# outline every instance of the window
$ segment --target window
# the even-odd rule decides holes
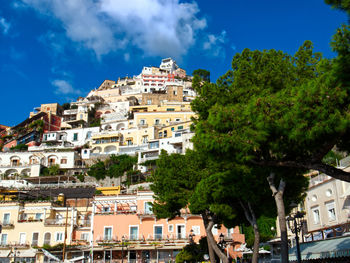
[[[175,109],[173,108],[167,108],[166,111],[175,111]]]
[[[88,131],[86,137],[88,139],[90,139],[92,135],[92,131]]]
[[[167,136],[167,131],[165,129],[164,134],[164,138],[168,137]]]
[[[35,232],[37,233],[33,233],[32,240],[32,246],[38,246],[39,233]]]
[[[155,125],[159,125],[160,124],[160,120],[159,119],[155,119]]]
[[[111,211],[110,207],[103,207],[103,212],[105,213],[109,213]]]
[[[141,119],[140,121],[140,125],[145,125],[146,124],[146,120],[145,119]]]
[[[150,99],[148,100],[147,101],[147,105],[151,105],[152,104],[152,100]]]
[[[229,228],[228,230],[227,228],[227,233],[228,237],[232,237],[231,236],[234,232],[234,228]]]
[[[184,129],[183,128],[183,126],[178,126],[178,130]]]
[[[333,221],[336,220],[335,204],[334,202],[335,201],[331,202],[327,204],[326,204],[328,216],[329,221]]]
[[[60,242],[62,242],[64,238],[64,236],[63,232],[56,232],[55,239],[55,241]]]
[[[142,143],[145,144],[148,142],[148,136],[143,136]]]
[[[51,233],[47,232],[46,234],[45,232],[44,239],[44,245],[50,245],[51,239]]]
[[[171,225],[168,225],[168,232],[172,233],[174,229],[174,225],[173,224],[169,224]]]
[[[198,226],[192,226],[193,233],[198,236],[200,235],[200,226],[196,225]]]
[[[112,227],[105,227],[104,230],[104,240],[112,240]]]
[[[19,244],[23,245],[24,243],[25,245],[26,239],[26,233],[20,233]]]
[[[4,213],[3,220],[3,225],[9,225],[10,223],[10,213]]]
[[[81,240],[83,240],[88,241],[89,239],[89,233],[81,233]]]
[[[161,138],[162,138],[163,133],[161,132],[160,131],[158,135],[160,139]]]
[[[180,122],[182,120],[180,118],[176,118],[175,120],[176,122]]]
[[[77,141],[78,139],[78,133],[74,133],[73,136],[73,141]]]
[[[171,127],[171,131],[174,131],[176,129],[173,127]]]
[[[161,226],[154,226],[154,238],[157,239],[162,239],[163,229],[163,227]]]
[[[315,208],[313,208],[312,211],[313,216],[314,224],[319,224],[320,222],[320,215],[319,208],[317,207]]]
[[[152,214],[152,203],[149,202],[145,202],[145,209],[144,210],[145,214]]]
[[[61,159],[61,164],[67,164],[67,159]]]
[[[138,226],[130,226],[130,240],[137,240],[138,238]]]
[[[35,220],[39,221],[42,220],[43,216],[43,213],[36,213],[35,216]]]
[[[1,245],[7,245],[7,234],[2,234],[1,239]]]

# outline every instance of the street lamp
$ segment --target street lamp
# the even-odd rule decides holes
[[[193,229],[191,229],[190,232],[189,236],[189,240],[190,244],[194,244],[194,237],[195,235]]]
[[[122,245],[121,243],[122,247],[122,262],[123,263],[123,261],[124,255],[123,254],[124,254],[123,251],[123,250],[125,239],[124,234],[122,237]]]
[[[301,263],[301,256],[299,243],[299,239],[298,232],[300,232],[303,226],[303,222],[304,222],[302,219],[306,213],[298,211],[296,213],[287,217],[288,226],[292,233],[295,234],[296,243],[297,251],[297,262],[300,263]]]
[[[219,240],[218,245],[221,250],[222,250],[223,252],[226,247],[226,244],[227,246],[225,239],[224,241],[224,236],[222,232],[219,236]]]

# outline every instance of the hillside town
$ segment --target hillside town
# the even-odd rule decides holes
[[[159,67],[144,67],[139,75],[103,81],[98,88],[90,91],[87,96],[62,105],[53,102],[41,104],[20,123],[12,127],[0,126],[1,143],[0,164],[0,213],[1,225],[0,262],[174,262],[177,255],[185,246],[198,241],[207,235],[201,214],[192,214],[185,207],[175,218],[163,219],[157,218],[152,209],[154,198],[148,179],[154,169],[161,152],[184,154],[189,149],[193,149],[191,125],[196,116],[191,107],[191,102],[196,98],[196,92],[192,87],[192,78],[170,58],[162,59]],[[305,175],[310,180],[304,203],[299,207],[305,213],[301,231],[301,243],[313,242],[342,236],[349,232],[350,202],[350,184],[317,172],[312,172]],[[237,263],[253,252],[246,245],[245,236],[240,225],[229,229],[223,226],[213,228],[212,232],[216,241],[221,244],[225,254]],[[121,162],[130,156],[134,162],[117,176],[107,176],[108,170],[98,171],[98,165],[107,163]],[[274,231],[275,235],[268,243],[270,250],[261,248],[261,258],[269,258],[269,262],[279,262],[279,231]],[[348,170],[350,166],[350,158],[337,161],[337,167]],[[297,244],[293,231],[289,227],[288,235],[292,249]]]

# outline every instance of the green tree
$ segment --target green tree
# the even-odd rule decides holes
[[[91,166],[88,171],[88,175],[94,177],[98,180],[101,180],[106,178],[107,176],[111,178],[117,178],[122,176],[128,173],[131,175],[134,170],[134,168],[137,163],[137,157],[126,155],[111,155],[110,158],[106,159],[103,163],[103,161],[99,161]]]
[[[192,74],[194,76],[198,76],[201,80],[206,82],[210,82],[210,72],[204,69],[196,69],[198,70],[194,70]]]

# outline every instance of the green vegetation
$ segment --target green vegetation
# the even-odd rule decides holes
[[[15,146],[10,148],[10,151],[27,151],[28,149],[28,145],[24,144],[19,144]]]
[[[52,176],[59,175],[60,171],[60,167],[59,164],[55,164],[48,167],[44,167],[41,169],[40,176]]]
[[[113,178],[117,178],[127,174],[127,182],[132,183],[132,179],[136,176],[136,177],[140,177],[139,171],[134,170],[134,167],[137,163],[137,157],[126,155],[111,155],[111,157],[103,162],[104,161],[99,161],[90,167],[89,171],[87,172],[89,176],[95,177],[98,180],[104,179],[107,177]]]

